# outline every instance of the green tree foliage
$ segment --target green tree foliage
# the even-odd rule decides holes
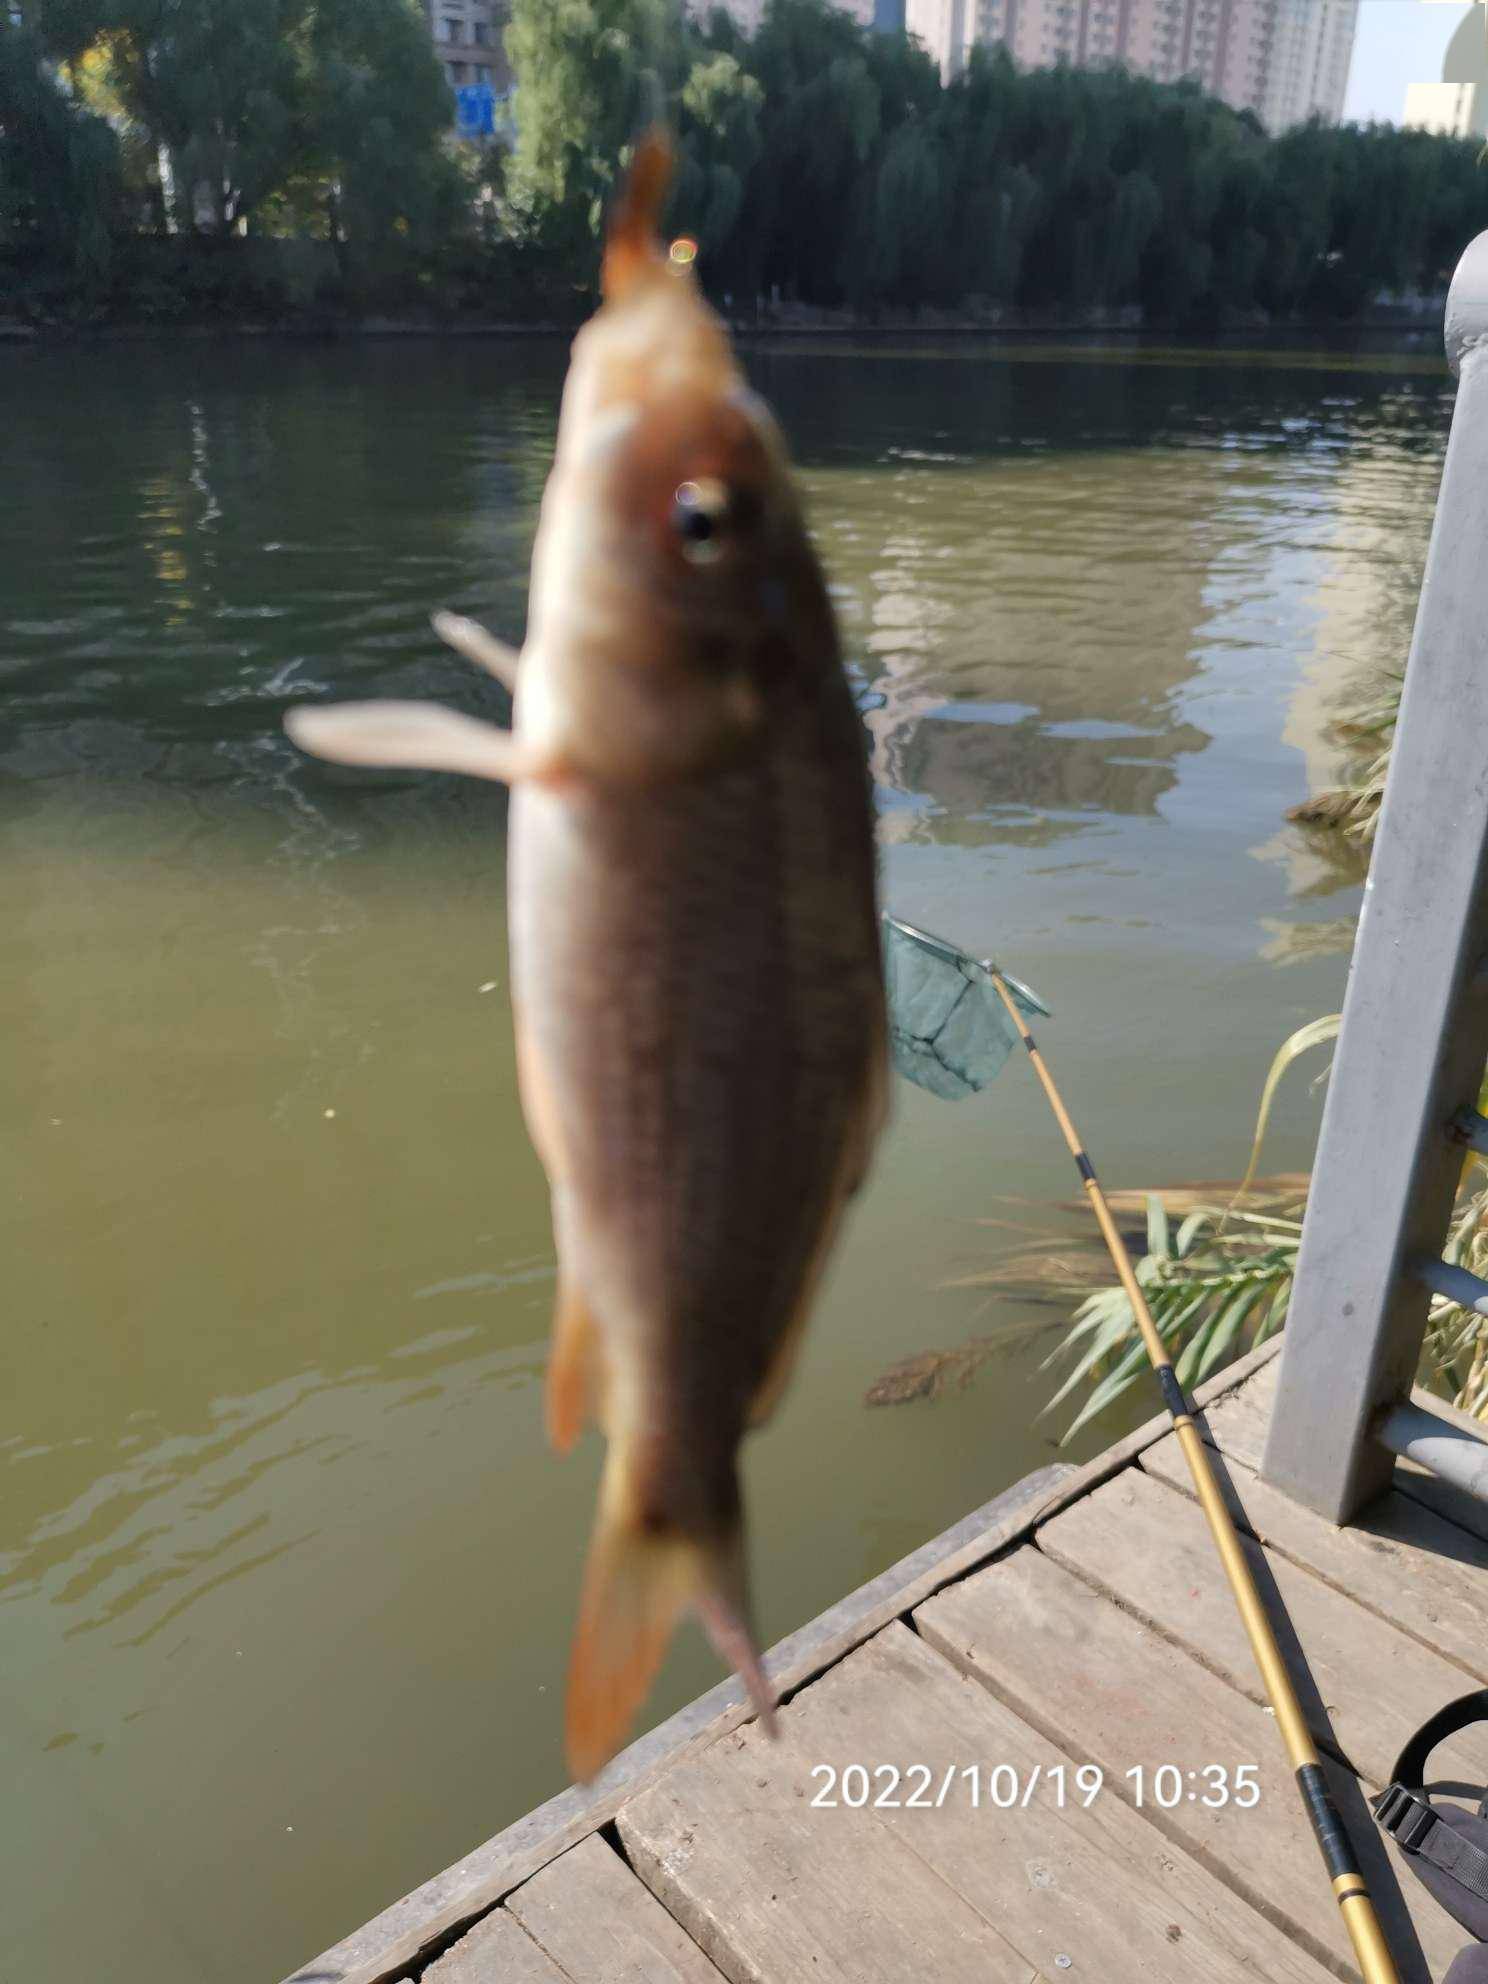
[[[34,256],[53,257],[86,291],[100,286],[108,277],[114,241],[121,226],[122,185],[118,143],[105,120],[79,110],[44,62],[42,45],[28,29],[0,12],[0,241]]]
[[[1011,312],[1067,322],[1124,312],[1148,322],[1196,329],[1226,321],[1353,318],[1381,294],[1440,293],[1464,244],[1488,223],[1488,176],[1473,142],[1387,128],[1304,125],[1275,138],[1190,83],[1164,85],[1114,69],[1017,71],[1004,52],[979,49],[950,86],[912,38],[866,32],[833,0],[769,0],[756,34],[680,0],[513,0],[506,47],[516,86],[516,149],[499,162],[451,144],[451,105],[419,0],[24,0],[28,30],[0,25],[0,239],[95,281],[121,234],[303,234],[334,244],[348,294],[389,272],[489,311],[577,313],[593,290],[605,207],[637,131],[660,118],[676,132],[680,159],[671,217],[700,240],[703,281],[746,312],[761,298],[857,312]]]
[[[520,139],[511,177],[518,220],[584,287],[592,281],[604,203],[629,136],[660,112],[680,135],[682,158],[673,216],[702,242],[704,280],[738,302],[767,296],[870,314],[886,310],[996,308],[1073,318],[1125,310],[1188,328],[1239,318],[1356,316],[1378,293],[1440,289],[1464,243],[1488,221],[1488,181],[1471,143],[1382,127],[1330,129],[1315,121],[1277,139],[1192,84],[1162,85],[1117,69],[1017,71],[1004,51],[979,50],[949,87],[914,40],[865,32],[832,0],[770,0],[758,33],[746,38],[724,12],[682,20],[669,0],[515,0],[508,44],[518,87]]]
[[[59,52],[75,59],[91,47],[98,58],[90,67],[94,82],[157,157],[168,158],[175,222],[225,234],[252,211],[291,174],[304,143],[301,91],[305,8],[301,0],[56,0],[38,10],[43,33]]]
[[[452,220],[447,198],[454,178],[443,150],[452,117],[448,93],[418,0],[36,0],[32,9],[39,43],[74,75],[80,96],[95,106],[159,176],[161,216],[179,229],[225,235],[255,221],[267,206],[304,215],[307,177],[319,183],[321,213],[331,237],[381,241],[396,231],[432,233]]]
[[[724,49],[703,53],[690,69],[680,93],[677,121],[683,139],[673,205],[708,254],[722,254],[731,240],[740,216],[748,174],[759,156],[764,93],[759,81],[748,73],[737,55]]]
[[[450,97],[422,15],[408,0],[320,0],[309,12],[302,102],[307,138],[324,187],[332,239],[374,256],[395,241],[426,249],[460,228],[461,179],[444,142],[450,127]]]
[[[686,34],[679,0],[512,0],[506,45],[519,103],[518,136],[506,181],[515,227],[537,232],[578,266],[592,260],[609,192],[637,130],[665,115],[669,98],[682,79]]]

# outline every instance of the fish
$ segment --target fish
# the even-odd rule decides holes
[[[888,1060],[871,785],[864,732],[780,429],[752,390],[681,246],[670,251],[658,228],[672,170],[668,139],[657,131],[640,141],[608,222],[598,309],[575,337],[534,545],[526,638],[518,655],[460,616],[436,615],[436,631],[513,691],[510,730],[428,703],[301,705],[284,719],[297,745],[338,762],[442,769],[510,783],[508,899],[519,1089],[524,1118],[550,1184],[558,1281],[545,1403],[550,1444],[566,1453],[592,1419],[608,1441],[567,1676],[566,1748],[575,1778],[590,1779],[624,1743],[681,1617],[694,1614],[772,1734],[776,1704],[751,1623],[737,1454],[745,1433],[769,1419],[788,1384],[811,1303],[849,1201],[864,1179],[885,1116]]]

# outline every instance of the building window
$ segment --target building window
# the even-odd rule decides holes
[[[463,38],[461,21],[445,15],[440,21],[440,38],[447,42],[454,42]]]
[[[477,64],[473,67],[476,84],[489,85],[492,81],[492,70],[490,65],[484,64]]]
[[[466,82],[466,65],[462,62],[452,62],[446,65],[450,83],[454,87],[463,87]]]
[[[472,38],[476,45],[488,47],[490,38],[488,23],[478,20],[473,23],[472,30]]]

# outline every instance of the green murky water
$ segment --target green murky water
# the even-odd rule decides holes
[[[506,994],[501,795],[434,779],[346,774],[297,760],[276,727],[285,701],[324,691],[498,700],[427,634],[428,609],[451,604],[515,635],[565,354],[555,345],[135,346],[0,355],[0,1205],[6,1302],[0,1345],[0,1752],[4,1761],[0,1974],[33,1983],[264,1984],[561,1786],[560,1683],[600,1450],[594,1438],[565,1463],[543,1451],[539,1396],[553,1271],[543,1184],[517,1115]],[[1358,882],[1281,821],[1333,762],[1325,720],[1342,687],[1404,655],[1449,415],[1450,383],[1430,354],[1388,360],[981,348],[764,348],[750,362],[795,442],[872,732],[888,902],[907,917],[998,955],[1053,1003],[1043,1035],[1108,1179],[1142,1184],[1238,1172],[1260,1075],[1282,1035],[1338,1001]],[[1065,1156],[1017,1064],[982,1102],[952,1107],[900,1090],[894,1125],[829,1281],[794,1393],[747,1461],[760,1617],[773,1639],[1053,1454],[1033,1326],[1063,1312],[954,1285],[1021,1237],[987,1219],[1075,1230]],[[892,1410],[866,1410],[864,1389],[905,1353],[999,1330],[1026,1333],[965,1392]],[[1305,1164],[1317,1106],[1300,1079],[1282,1106],[1268,1162]],[[652,1707],[658,1717],[717,1678],[700,1640],[683,1640]]]

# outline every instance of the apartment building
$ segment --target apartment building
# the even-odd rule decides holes
[[[1316,113],[1333,122],[1342,114],[1359,0],[906,0],[906,27],[924,42],[948,80],[960,71],[974,44],[1001,45],[1021,67],[1119,65],[1166,82],[1189,76],[1237,108],[1252,110],[1270,130],[1281,130]]]
[[[500,93],[508,89],[511,81],[503,43],[509,14],[504,0],[424,0],[424,7],[438,54],[452,90],[476,84],[490,84]]]
[[[765,9],[766,0],[690,0],[691,12],[704,17],[716,6],[729,14],[742,29],[752,34],[759,25]],[[835,4],[866,26],[874,24],[876,0],[835,0]],[[889,8],[890,21],[900,9],[898,5]],[[878,5],[883,6],[883,0],[877,0]]]

